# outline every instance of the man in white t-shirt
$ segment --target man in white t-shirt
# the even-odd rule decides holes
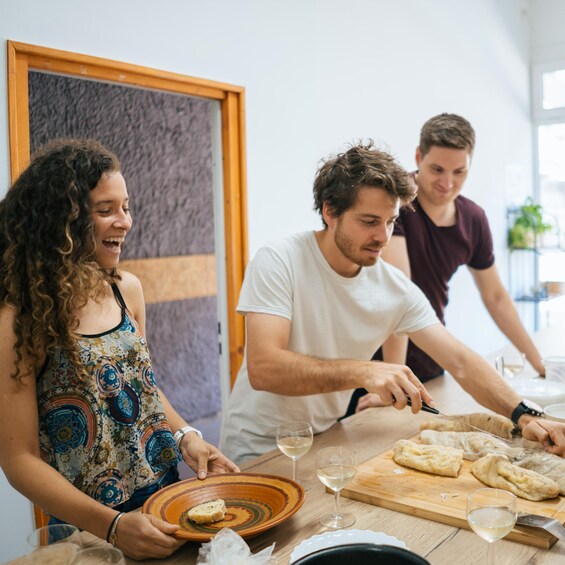
[[[453,337],[440,322],[421,290],[393,266],[377,259],[390,239],[400,206],[411,203],[417,191],[413,178],[397,164],[391,156],[368,145],[360,144],[325,162],[316,175],[314,186],[315,207],[321,215],[324,226],[322,230],[297,234],[260,250],[247,269],[237,310],[246,316],[246,346],[245,357],[224,415],[220,447],[227,456],[239,463],[275,448],[276,425],[286,420],[305,420],[311,422],[315,434],[326,430],[344,413],[353,389],[361,386],[399,409],[404,409],[410,396],[413,412],[419,412],[423,402],[433,405],[433,399],[407,366],[370,361],[373,352],[392,334],[408,334],[411,340],[449,371],[476,400],[486,407],[509,417],[514,414],[525,436],[553,445],[553,452],[565,451],[565,426],[539,420],[489,364]]]

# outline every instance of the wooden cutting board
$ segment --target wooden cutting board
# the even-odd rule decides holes
[[[466,505],[467,495],[472,491],[486,486],[473,476],[470,470],[471,462],[465,460],[458,478],[444,477],[406,468],[395,463],[392,458],[392,449],[373,458],[358,466],[357,474],[353,481],[341,491],[342,495],[353,499],[454,526],[470,529],[466,519]],[[565,522],[565,498],[561,496],[555,499],[538,502],[533,502],[518,498],[518,511],[545,515],[558,519],[561,523]],[[504,539],[511,540],[546,549],[551,548],[558,539],[542,529],[516,526]]]

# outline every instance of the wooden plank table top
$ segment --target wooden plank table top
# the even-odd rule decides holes
[[[316,478],[314,464],[317,450],[325,446],[340,445],[356,448],[359,464],[389,449],[399,439],[412,437],[419,432],[419,422],[426,414],[413,415],[409,410],[398,411],[391,407],[366,410],[339,422],[326,432],[315,436],[312,450],[299,460],[300,476],[309,480],[313,487],[307,492],[304,506],[288,521],[248,541],[251,549],[254,553],[276,542],[274,554],[279,565],[286,565],[293,550],[298,543],[327,530],[319,524],[320,516],[334,509],[334,498]],[[423,556],[434,565],[475,565],[486,562],[486,543],[468,530],[343,497],[342,509],[355,515],[357,519],[354,529],[368,529],[394,536],[405,542],[410,549]],[[559,565],[565,563],[565,542],[559,541],[549,550],[502,539],[493,546],[497,565],[523,565],[535,563],[541,565]],[[468,413],[474,411],[485,411],[447,374],[426,384],[437,406],[446,414]],[[274,450],[243,465],[243,471],[287,476],[291,475],[291,460]],[[187,565],[196,563],[200,544],[188,543],[167,559],[141,561],[127,560],[128,564],[145,564]],[[542,355],[563,354],[559,349],[565,341],[565,327],[538,332],[534,337]],[[85,533],[85,543],[92,544],[105,543]],[[491,362],[499,351],[486,358]],[[17,559],[12,565],[25,562]]]

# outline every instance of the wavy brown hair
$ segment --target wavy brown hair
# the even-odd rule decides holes
[[[417,192],[417,187],[411,174],[404,170],[389,153],[375,148],[374,143],[370,140],[366,143],[361,142],[351,146],[347,151],[326,159],[317,171],[313,187],[314,201],[314,208],[320,215],[325,228],[328,228],[323,216],[323,205],[327,202],[333,216],[339,217],[355,204],[359,190],[364,187],[370,187],[382,189],[393,198],[398,199],[402,206],[409,206]]]
[[[111,281],[119,278],[116,271],[103,272],[96,262],[96,245],[88,195],[104,175],[120,170],[120,163],[114,154],[95,140],[61,139],[50,142],[34,155],[30,163],[0,203],[0,305],[13,306],[15,313],[14,324],[16,361],[13,376],[18,383],[29,372],[22,363],[24,358],[31,362],[31,370],[37,374],[44,359],[52,356],[57,348],[63,349],[80,373],[82,365],[76,343],[78,322],[77,311],[86,304],[88,298],[100,292],[103,280]]]

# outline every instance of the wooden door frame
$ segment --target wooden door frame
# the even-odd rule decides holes
[[[243,358],[245,331],[243,317],[236,314],[236,306],[248,258],[245,146],[245,92],[243,87],[231,85],[101,58],[16,42],[7,40],[8,69],[8,108],[11,182],[13,183],[30,161],[29,107],[29,95],[28,72],[34,70],[159,90],[220,101],[223,168],[223,191],[225,246],[226,292],[230,367],[230,381],[233,385]],[[45,525],[48,518],[39,507],[34,507],[36,527]]]
[[[248,258],[245,148],[245,89],[241,87],[106,59],[7,40],[8,66],[8,107],[11,181],[13,183],[29,162],[30,154],[28,71],[35,70],[170,92],[220,101],[223,162],[223,194],[225,237],[225,257],[230,374],[230,380],[232,387],[243,358],[245,334],[244,318],[236,314],[236,306]]]

